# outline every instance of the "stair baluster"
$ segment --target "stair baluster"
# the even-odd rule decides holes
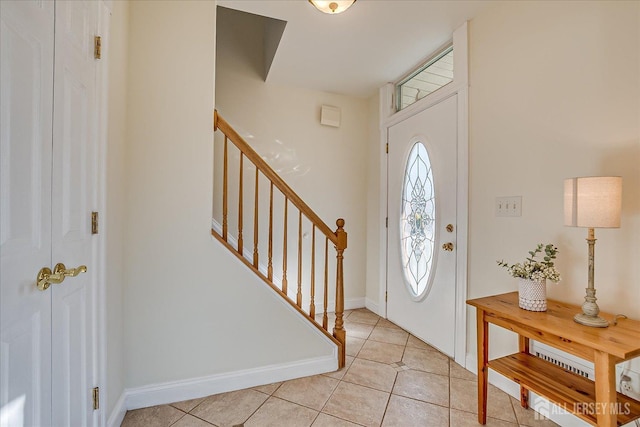
[[[214,131],[221,131],[224,137],[222,168],[222,235],[212,227],[212,234],[268,285],[335,343],[338,349],[338,365],[341,369],[345,364],[346,333],[344,327],[344,284],[343,269],[344,251],[347,246],[347,234],[344,229],[345,221],[339,218],[336,223],[338,228],[334,231],[325,224],[318,216],[249,145],[216,111],[214,115]],[[246,212],[253,212],[253,253],[244,253],[243,231],[244,209],[244,157],[255,167],[254,206]],[[288,295],[288,218],[289,202],[298,210],[297,286],[295,302]],[[233,236],[229,231],[229,186],[235,187],[231,181],[229,162],[229,141],[239,150],[237,236]],[[259,260],[259,249],[261,240],[259,209],[260,173],[269,181],[269,211],[268,220],[267,266],[261,266]],[[323,303],[321,324],[315,319],[316,309],[316,231],[325,235],[324,266],[324,277],[322,289],[322,299]],[[335,325],[330,333],[328,318],[329,306],[329,241],[333,244],[336,250]],[[274,231],[274,217],[282,215],[282,270],[280,276],[274,270]],[[303,280],[303,260],[307,259],[308,253],[303,241],[306,223],[303,219],[310,221],[311,241],[309,281]],[[283,211],[274,212],[274,194],[276,190],[284,197]],[[308,292],[309,299],[308,313],[303,307],[304,295]],[[275,284],[278,280],[281,284],[280,288]],[[263,191],[264,198],[267,192],[266,187]],[[238,246],[232,246],[235,239]]]

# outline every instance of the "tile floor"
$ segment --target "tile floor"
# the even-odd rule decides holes
[[[347,331],[347,366],[340,371],[211,396],[204,398],[130,411],[125,416],[122,427],[144,426],[153,427],[233,427],[237,426],[252,427],[301,427],[396,426],[400,427],[445,426],[460,427],[477,425],[477,405],[476,376],[461,367],[444,355],[390,322],[365,309],[345,311],[345,327]],[[534,411],[521,409],[519,401],[490,385],[487,426],[499,427],[536,426],[556,426],[549,420],[536,420]]]

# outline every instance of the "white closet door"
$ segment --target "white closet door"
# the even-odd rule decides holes
[[[64,263],[67,268],[75,268],[81,265],[87,266],[88,272],[74,277],[69,277],[61,284],[52,286],[52,363],[55,368],[52,373],[53,389],[53,424],[57,426],[87,426],[92,424],[93,408],[91,392],[98,378],[94,370],[95,302],[96,242],[91,233],[91,212],[96,209],[97,134],[96,129],[96,61],[94,57],[94,39],[99,1],[56,1],[55,73],[54,92],[52,228],[52,263]]]
[[[53,94],[54,26],[54,3],[47,1],[2,1],[0,6],[0,292],[0,426],[49,426],[51,422],[51,293],[38,291],[34,282],[41,267],[51,265],[51,175],[52,153],[51,139]]]
[[[0,104],[0,317],[0,426],[89,426],[95,424],[91,390],[97,382],[96,321],[96,266],[97,242],[91,232],[91,212],[97,209],[97,145],[96,62],[93,56],[93,43],[100,3],[93,1],[2,1],[0,5]],[[68,269],[86,265],[89,272],[65,280],[42,291],[36,287],[36,276],[42,267],[53,268],[56,263],[64,263]]]

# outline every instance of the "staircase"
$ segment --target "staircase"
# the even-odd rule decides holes
[[[215,110],[214,117],[215,144],[222,144],[214,148],[222,156],[222,176],[214,192],[214,221],[211,234],[232,252],[269,286],[310,322],[336,344],[338,351],[338,365],[341,369],[345,364],[346,333],[343,321],[344,304],[343,253],[347,246],[347,234],[344,229],[344,219],[336,220],[337,229],[335,233],[289,186],[242,137]],[[331,333],[329,328],[330,298],[334,299],[335,322]],[[335,262],[329,255],[329,244],[335,248],[336,254]],[[296,277],[295,287],[290,285],[289,277]],[[253,238],[249,245],[245,244],[245,235]],[[266,251],[266,263],[262,261]],[[329,278],[335,276],[335,283]]]

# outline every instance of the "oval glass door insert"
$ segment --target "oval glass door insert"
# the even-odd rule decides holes
[[[430,287],[435,250],[435,241],[436,219],[434,181],[429,156],[425,145],[421,142],[416,142],[410,151],[405,169],[402,193],[400,224],[400,233],[401,251],[405,281],[408,289],[413,299],[421,299],[425,297]]]

